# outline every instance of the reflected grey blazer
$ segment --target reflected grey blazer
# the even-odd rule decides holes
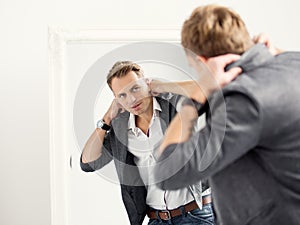
[[[102,154],[97,160],[89,163],[83,163],[81,159],[81,167],[83,171],[90,172],[101,169],[112,160],[114,161],[121,186],[122,197],[131,225],[141,225],[147,212],[146,198],[147,192],[138,170],[134,162],[134,157],[128,150],[128,125],[129,113],[127,112],[122,113],[112,121],[112,128],[106,136],[104,140]],[[182,96],[169,94],[165,94],[156,98],[162,109],[159,116],[162,128],[164,131],[176,113],[176,105]],[[198,183],[189,187],[199,207],[202,207],[202,196],[201,198],[202,191],[201,182],[196,182]]]

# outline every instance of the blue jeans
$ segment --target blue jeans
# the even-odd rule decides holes
[[[214,217],[212,205],[211,203],[203,205],[202,211],[199,208],[186,213],[185,215],[181,215],[174,217],[169,220],[154,219],[150,219],[148,225],[214,225]]]

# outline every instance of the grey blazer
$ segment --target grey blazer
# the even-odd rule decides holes
[[[127,147],[128,143],[128,125],[129,113],[127,112],[122,113],[112,121],[112,128],[105,138],[103,144],[102,155],[95,161],[88,163],[83,163],[81,159],[81,169],[87,172],[91,172],[100,169],[112,160],[114,161],[121,186],[122,197],[131,225],[141,225],[145,217],[147,208],[146,201],[146,189],[144,183],[143,183],[138,170],[134,162],[134,156],[129,152]],[[176,106],[179,100],[182,96],[167,94],[156,98],[161,107],[160,118],[162,128],[164,131],[176,113]],[[196,201],[201,208],[202,205],[202,199],[201,194],[202,190],[200,181],[197,184],[190,187],[190,189]]]
[[[213,94],[209,100],[209,110],[207,110],[207,125],[204,129],[197,133],[187,142],[181,144],[168,146],[161,158],[166,158],[173,152],[174,159],[172,163],[157,166],[155,176],[167,176],[175,164],[182,164],[183,168],[177,174],[161,183],[162,189],[175,189],[205,178],[209,178],[218,224],[227,225],[299,225],[300,221],[300,52],[286,52],[274,57],[269,52],[263,45],[258,44],[243,54],[240,60],[235,64],[242,67],[244,73],[222,90]],[[187,163],[183,165],[183,159],[192,152],[194,156]]]

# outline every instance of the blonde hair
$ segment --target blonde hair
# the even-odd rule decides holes
[[[182,45],[194,53],[208,58],[228,53],[242,54],[254,44],[248,32],[244,23],[238,14],[228,8],[215,5],[208,5],[206,6],[200,6],[194,10],[189,18],[184,22],[181,34]]]
[[[112,79],[116,77],[119,78],[124,76],[130,72],[133,71],[136,73],[139,78],[144,76],[144,72],[143,71],[139,65],[130,61],[117,61],[110,70],[107,76],[107,84],[109,85],[110,89],[112,89],[111,85],[112,81]]]

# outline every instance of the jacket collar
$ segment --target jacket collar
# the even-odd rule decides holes
[[[225,69],[226,71],[232,68],[233,67],[241,67],[244,73],[252,70],[263,65],[273,58],[274,57],[270,52],[268,48],[263,44],[256,44],[248,50],[243,54],[242,55],[240,59],[228,65]]]

